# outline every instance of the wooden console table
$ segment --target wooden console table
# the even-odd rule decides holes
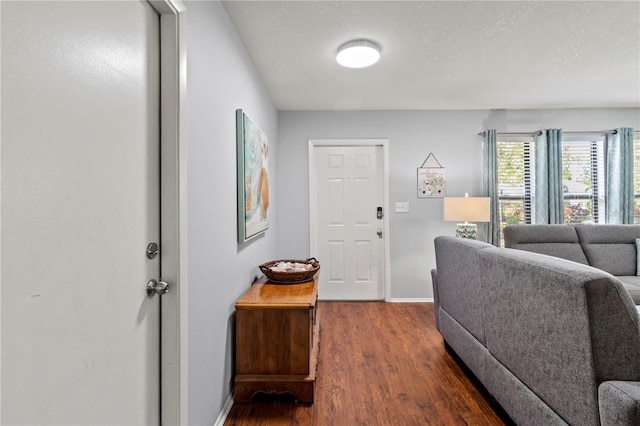
[[[275,394],[291,393],[298,402],[313,403],[317,360],[319,345],[319,328],[317,302],[318,273],[312,280],[298,284],[270,284],[264,276],[254,284],[236,303],[236,355],[235,402],[250,402],[256,393]]]

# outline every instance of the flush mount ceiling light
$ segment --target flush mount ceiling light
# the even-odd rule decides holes
[[[350,68],[363,68],[374,64],[380,59],[380,47],[375,43],[369,40],[360,39],[347,42],[339,47],[336,59],[340,65]]]

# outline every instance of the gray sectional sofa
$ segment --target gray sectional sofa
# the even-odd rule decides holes
[[[500,249],[482,242],[447,236],[435,238],[436,269],[432,271],[437,324],[447,346],[455,352],[517,425],[640,425],[640,324],[636,306],[621,281],[609,273],[582,263],[542,254],[512,249]]]
[[[636,242],[636,238],[640,238],[640,226],[630,225],[512,225],[504,227],[504,235],[505,247],[545,254],[559,257],[595,267],[618,277],[630,294],[636,305],[640,305],[640,278],[637,266],[638,262]]]

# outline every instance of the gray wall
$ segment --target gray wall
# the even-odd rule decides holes
[[[281,166],[278,170],[279,196],[278,201],[280,229],[279,253],[283,258],[309,256],[308,165],[308,140],[328,138],[389,138],[390,244],[391,299],[420,299],[432,297],[430,271],[435,265],[433,242],[435,236],[455,233],[455,224],[442,220],[442,198],[418,199],[416,195],[416,171],[429,153],[433,153],[446,169],[447,196],[463,196],[466,191],[472,196],[482,195],[482,138],[477,134],[483,129],[494,128],[501,132],[533,131],[544,128],[561,128],[567,131],[596,131],[625,126],[640,129],[640,109],[577,110],[382,111],[339,112],[283,111],[279,113],[279,138],[277,155]],[[409,201],[410,213],[394,213],[395,202]]]
[[[259,271],[256,265],[276,258],[278,228],[277,224],[278,204],[273,202],[270,211],[271,225],[264,236],[241,246],[236,243],[236,149],[235,110],[241,107],[268,136],[272,154],[269,159],[271,197],[277,197],[276,163],[277,131],[277,113],[220,2],[187,1],[187,26],[188,84],[187,88],[188,188],[189,382],[189,425],[214,424],[230,392],[233,369],[233,316],[235,299],[248,288]]]

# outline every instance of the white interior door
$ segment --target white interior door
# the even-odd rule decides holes
[[[1,219],[2,347],[2,424],[116,424],[139,425],[159,424],[159,297],[148,298],[144,289],[150,278],[159,278],[159,258],[147,259],[146,246],[159,239],[159,16],[146,1],[19,2],[1,1],[2,50],[2,165]]]
[[[381,146],[370,145],[366,146],[313,146],[311,188],[313,238],[311,254],[322,264],[319,285],[319,296],[326,300],[384,300],[384,220],[377,215],[378,206],[384,210],[383,195],[383,159]]]

